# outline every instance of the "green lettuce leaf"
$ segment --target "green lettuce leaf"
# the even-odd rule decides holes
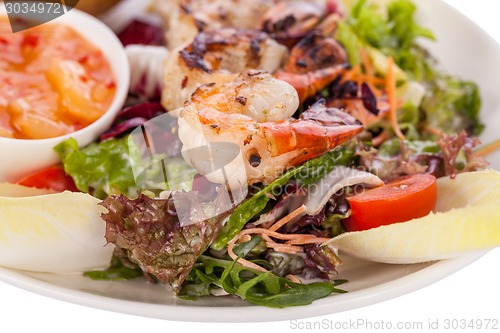
[[[93,143],[84,148],[80,149],[76,140],[72,138],[57,145],[54,149],[59,155],[64,165],[65,172],[73,178],[78,189],[84,192],[89,193],[98,198],[103,199],[110,195],[123,193],[129,196],[136,196],[139,189],[135,180],[130,158],[127,140],[126,138],[118,139],[112,139],[97,143]]]
[[[484,127],[479,118],[481,106],[481,100],[478,87],[475,83],[467,81],[463,81],[453,77],[443,77],[432,83],[431,89],[422,102],[421,107],[426,116],[426,122],[430,127],[437,128],[448,134],[458,133],[462,130],[466,130],[467,134],[479,135],[482,131]]]
[[[435,40],[434,36],[430,30],[419,25],[415,19],[416,6],[411,0],[393,0],[383,4],[375,0],[354,0],[350,8],[350,12],[346,19],[340,22],[336,37],[344,46],[348,53],[350,62],[354,65],[361,64],[360,49],[364,49],[372,60],[375,69],[378,74],[384,76],[387,69],[387,57],[392,57],[397,65],[395,74],[399,87],[407,86],[409,82],[418,82],[425,90],[425,97],[410,105],[406,103],[411,96],[399,96],[404,98],[405,105],[399,112],[399,121],[400,127],[409,139],[414,140],[429,138],[421,135],[420,130],[424,127],[429,126],[440,130],[446,133],[458,133],[465,129],[469,135],[479,135],[484,127],[479,118],[479,113],[481,101],[477,85],[459,78],[446,75],[438,69],[434,61],[425,49],[420,46],[418,42],[420,38]]]
[[[373,60],[380,60],[382,55],[393,57],[397,65],[414,79],[421,80],[427,77],[430,70],[425,52],[416,42],[418,38],[434,39],[434,36],[430,30],[417,24],[414,17],[416,7],[410,0],[394,0],[389,3],[386,8],[372,1],[364,0],[357,0],[352,5],[349,16],[339,24],[337,38],[345,47],[348,53],[351,64],[355,65],[361,63],[360,54],[360,49],[364,48]],[[383,69],[384,61],[374,61],[375,64],[379,63],[377,70]],[[401,73],[396,77],[401,80]]]
[[[54,149],[59,155],[63,163],[65,172],[73,178],[78,189],[101,199],[114,195],[124,194],[129,198],[137,197],[138,193],[145,190],[169,190],[169,184],[175,185],[177,190],[191,191],[193,181],[196,171],[185,162],[182,157],[168,157],[168,162],[160,163],[162,155],[154,155],[154,163],[147,165],[149,159],[144,159],[139,152],[137,147],[127,137],[115,138],[92,144],[80,149],[76,140],[71,138],[57,145]],[[134,174],[134,170],[145,170],[138,174]]]

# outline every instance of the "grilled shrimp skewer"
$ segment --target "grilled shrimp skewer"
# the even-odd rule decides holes
[[[266,12],[274,6],[275,0],[169,0],[158,0],[153,2],[154,9],[161,14],[165,23],[167,45],[169,49],[176,49],[180,47],[184,47],[192,42],[199,32],[217,30],[223,28],[229,27],[241,29],[258,29],[260,24],[260,18],[264,16]]]
[[[318,93],[329,84],[346,69],[347,63],[347,55],[344,49],[335,39],[318,34],[310,34],[293,47],[287,62],[283,68],[275,72],[274,76],[291,84],[297,90],[299,97],[301,103]]]
[[[342,15],[341,0],[202,0],[157,0],[152,3],[154,9],[163,19],[165,25],[167,46],[171,50],[189,45],[200,32],[215,31],[222,28],[233,28],[249,30],[261,30],[269,33],[290,46],[287,40],[296,41],[306,35],[313,29],[319,29],[325,32],[332,31],[325,28],[325,24],[330,26],[331,16]]]
[[[299,165],[312,158],[322,155],[362,131],[362,126],[355,118],[336,109],[325,108],[324,104],[317,104],[303,113],[299,119],[290,118],[298,107],[298,97],[294,88],[285,82],[276,79],[269,74],[251,72],[242,74],[236,81],[218,85],[211,85],[200,88],[193,95],[192,101],[179,111],[179,137],[183,144],[183,157],[212,182],[223,183],[227,181],[218,174],[208,175],[212,170],[208,166],[218,159],[224,160],[224,151],[213,151],[212,163],[208,163],[192,152],[198,147],[215,142],[233,143],[240,148],[246,170],[227,170],[227,174],[237,174],[245,171],[248,184],[260,182],[268,185],[288,168]],[[243,179],[239,176],[233,179]],[[230,186],[239,186],[231,183]]]
[[[288,55],[288,49],[272,39],[265,33],[259,31],[241,30],[229,28],[208,32],[203,32],[197,35],[192,44],[180,50],[170,52],[164,66],[164,88],[162,94],[162,100],[164,107],[168,110],[173,110],[180,107],[191,98],[191,94],[201,85],[209,83],[222,83],[234,80],[238,74],[250,69],[264,70],[272,73],[282,67]]]

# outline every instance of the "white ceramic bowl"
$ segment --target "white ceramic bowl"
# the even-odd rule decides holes
[[[80,146],[85,146],[94,140],[111,125],[117,113],[121,108],[127,96],[129,88],[130,72],[127,58],[123,46],[113,32],[104,24],[94,17],[76,9],[73,9],[50,23],[64,24],[72,27],[101,50],[110,64],[116,84],[116,95],[111,105],[104,115],[92,124],[78,131],[62,136],[46,139],[27,140],[6,138],[0,137],[0,182],[14,181],[30,173],[57,163],[59,159],[53,148],[59,143],[71,137],[77,140]],[[0,3],[0,15],[6,14],[4,5]]]

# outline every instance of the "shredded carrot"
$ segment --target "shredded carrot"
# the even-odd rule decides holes
[[[322,238],[318,237],[310,238],[312,237],[308,237],[306,238],[300,238],[293,240],[288,241],[284,244],[294,245],[313,244],[321,244],[326,242],[330,240],[329,238]]]
[[[265,242],[270,244],[275,242],[275,241],[271,239],[272,238],[267,235],[261,234],[261,236]],[[247,236],[251,237],[248,235],[247,235]]]
[[[230,257],[234,260],[237,260],[238,263],[248,268],[251,268],[259,271],[266,272],[268,271],[262,267],[247,260],[243,258],[238,258],[238,256],[234,253],[233,249],[234,245],[238,239],[238,236],[235,236],[228,244],[228,253]]]
[[[437,136],[440,136],[444,133],[441,130],[433,127],[427,126],[426,125],[423,129],[423,131]]]
[[[302,285],[302,281],[299,280],[296,276],[292,274],[289,274],[284,277],[292,282],[297,283],[301,283]]]
[[[267,272],[269,271],[262,267],[243,258],[239,258],[233,251],[234,245],[241,237],[237,234],[228,244],[228,254],[233,260],[237,260],[237,262],[245,267],[263,272]],[[273,241],[273,247],[276,251],[288,253],[293,253],[302,252],[302,248],[288,245],[275,243]],[[288,274],[285,278],[293,282],[298,283],[303,283],[296,276],[292,274]]]
[[[377,77],[373,74],[363,73],[361,71],[361,66],[356,64],[352,69],[344,71],[342,78],[343,81],[356,81],[360,86],[363,82],[367,84],[370,88],[373,91],[374,95],[378,97],[382,95],[381,90],[377,87],[383,87],[385,84],[385,80],[381,78]]]
[[[241,230],[228,244],[228,253],[231,258],[246,267],[265,271],[263,268],[243,258],[239,258],[234,254],[233,249],[235,243],[241,240],[249,241],[249,235],[256,234],[260,235],[265,242],[267,247],[279,252],[288,253],[299,253],[304,251],[301,245],[310,244],[319,244],[330,240],[326,238],[320,238],[311,234],[284,234],[277,232],[277,230],[305,212],[305,206],[301,206],[275,223],[268,229],[262,228],[252,228]],[[279,243],[273,240],[273,238],[287,241],[284,243]]]
[[[245,229],[241,231],[238,235],[253,234],[260,234],[283,240],[292,240],[304,237],[315,238],[317,237],[311,234],[284,234],[262,228],[248,228],[250,229]]]
[[[349,80],[356,81],[354,78],[360,73],[361,69],[360,64],[356,65],[352,68],[350,70],[346,70],[343,77],[345,81]]]
[[[356,77],[365,82],[371,85],[384,85],[385,81],[384,79],[378,77],[366,75],[367,74],[360,74],[356,76]],[[373,90],[378,90],[374,87],[372,87]]]
[[[305,205],[304,207],[303,205],[298,208],[277,222],[272,225],[268,230],[271,231],[276,231],[284,225],[291,221],[292,220],[296,217],[303,214],[305,211]]]
[[[372,64],[371,60],[368,55],[367,51],[363,48],[361,48],[359,52],[361,60],[365,73],[370,77],[375,77],[375,71]]]
[[[330,240],[326,238],[320,238],[314,235],[308,234],[283,234],[263,228],[251,228],[249,229],[245,229],[239,232],[228,245],[228,252],[231,258],[235,259],[238,257],[231,251],[235,243],[247,235],[254,234],[261,235],[266,243],[266,246],[280,252],[292,253],[303,252],[303,249],[296,245],[313,244],[319,244]],[[288,241],[285,243],[278,243],[271,239],[270,237]],[[241,264],[247,265],[242,260]]]
[[[480,147],[476,150],[476,155],[483,157],[490,154],[496,152],[494,151],[500,150],[500,139],[496,139],[496,140],[492,142],[487,144]]]
[[[406,139],[404,135],[401,131],[397,119],[397,112],[396,87],[394,61],[392,57],[388,57],[387,67],[386,84],[386,91],[388,96],[389,106],[389,119],[392,127],[397,137],[403,140]]]
[[[380,134],[372,139],[372,144],[374,147],[378,147],[379,146],[384,142],[390,138],[389,134],[387,130],[383,130]]]
[[[244,235],[238,239],[238,241],[245,242],[247,242],[251,240],[251,236],[249,235]]]
[[[285,244],[271,243],[269,247],[273,249],[278,252],[289,253],[293,254],[296,253],[303,252],[303,251],[302,247],[289,245]]]
[[[276,251],[290,253],[294,253],[303,252],[302,248],[298,246],[294,246],[290,244],[288,244],[278,243],[264,235],[261,236],[264,238],[268,238],[266,241],[266,246],[275,250]]]

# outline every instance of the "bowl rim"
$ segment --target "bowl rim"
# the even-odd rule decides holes
[[[98,119],[86,126],[73,132],[58,136],[40,139],[21,139],[4,137],[0,136],[0,143],[7,143],[15,145],[32,144],[50,144],[54,145],[69,138],[84,136],[89,132],[109,121],[115,118],[117,114],[121,109],[129,93],[130,77],[130,69],[125,48],[115,33],[104,23],[97,18],[76,8],[72,8],[71,10],[51,21],[45,24],[57,24],[66,25],[72,28],[81,36],[96,48],[100,50],[110,66],[113,74],[116,87],[115,95],[111,103],[107,109]],[[106,44],[106,48],[116,50],[116,56],[112,59],[107,56],[104,48],[93,43],[89,36],[82,33],[83,28],[87,28],[90,24],[99,30],[100,35],[110,41]],[[0,16],[6,15],[5,2],[0,2]],[[114,69],[119,68],[119,70]]]

